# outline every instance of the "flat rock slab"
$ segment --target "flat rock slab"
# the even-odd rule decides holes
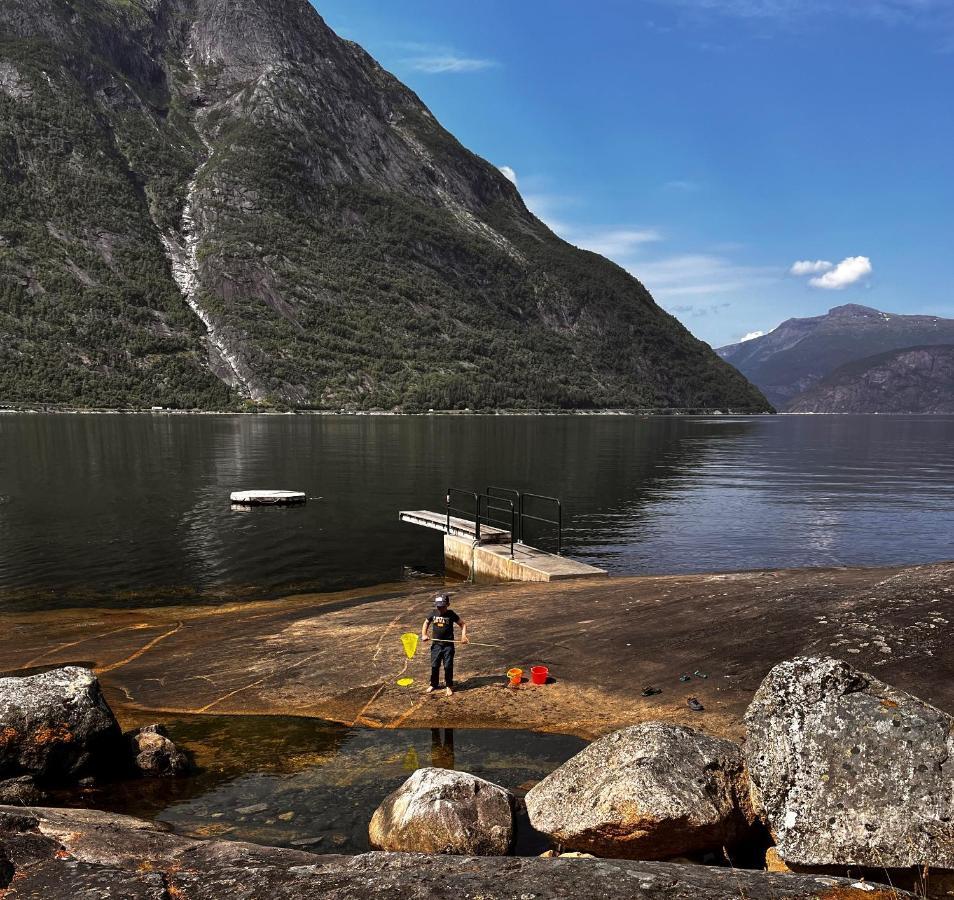
[[[423,695],[430,664],[422,651],[408,662],[399,635],[417,630],[432,607],[434,585],[386,585],[358,591],[235,604],[143,609],[81,609],[40,612],[0,612],[0,672],[81,661],[94,665],[112,706],[126,728],[179,712],[316,716],[350,724],[391,727],[512,727],[573,734],[589,738],[648,720],[675,722],[738,741],[744,736],[742,717],[761,681],[774,665],[795,655],[837,655],[940,708],[954,712],[954,659],[949,638],[954,602],[954,563],[912,567],[795,570],[656,577],[599,578],[541,584],[464,585],[454,591],[453,606],[471,628],[472,645],[458,649],[455,665],[459,690],[453,697]],[[507,668],[547,664],[555,683],[512,690],[504,688]],[[688,695],[698,696],[706,712],[694,713],[685,706]],[[395,684],[404,674],[416,680],[410,691]],[[662,689],[658,696],[640,697],[646,684]]]
[[[233,504],[254,506],[259,505],[288,505],[306,502],[307,497],[304,492],[281,490],[245,490],[232,492],[229,499]]]
[[[101,900],[246,900],[429,900],[545,898],[628,900],[636,896],[648,900],[808,900],[899,900],[913,895],[826,876],[778,874],[689,865],[590,859],[554,859],[374,853],[354,857],[318,856],[298,851],[236,843],[174,839],[150,849],[148,832],[159,833],[154,827],[104,813],[87,813],[71,822],[70,811],[59,811],[54,836],[47,835],[49,810],[0,807],[0,840],[9,862],[4,879],[8,900],[74,900],[78,897],[95,897]],[[117,850],[127,829],[132,835],[135,852]]]

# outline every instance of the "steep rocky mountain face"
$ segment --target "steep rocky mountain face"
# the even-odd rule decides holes
[[[792,411],[795,398],[807,391],[842,365],[887,351],[911,347],[954,343],[954,321],[931,316],[894,315],[855,304],[832,308],[825,316],[788,320],[765,336],[718,349],[717,353],[741,372],[780,410]],[[807,409],[801,402],[800,411],[814,411]]]
[[[815,386],[796,398],[789,406],[790,412],[841,413],[903,413],[954,414],[954,345],[941,345],[900,349],[862,359],[838,368]]]
[[[512,183],[450,136],[415,96],[356,45],[339,39],[305,0],[4,0],[0,7],[0,401],[43,401],[105,405],[237,406],[243,403],[332,408],[579,407],[717,407],[756,411],[769,408],[759,392],[657,306],[643,286],[615,264],[562,242],[528,212]]]

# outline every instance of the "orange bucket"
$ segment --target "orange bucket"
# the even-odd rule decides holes
[[[531,667],[531,682],[536,685],[542,685],[546,684],[549,672],[548,666],[539,665]]]
[[[509,680],[509,685],[515,687],[520,685],[522,678],[523,670],[519,668],[511,668],[507,673]]]

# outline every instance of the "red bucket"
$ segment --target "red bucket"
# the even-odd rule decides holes
[[[542,685],[546,684],[549,673],[549,670],[547,666],[540,665],[531,667],[531,683],[537,685]]]

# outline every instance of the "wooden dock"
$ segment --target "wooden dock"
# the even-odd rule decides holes
[[[550,553],[519,542],[514,543],[511,557],[511,532],[482,523],[479,542],[475,541],[476,527],[474,522],[451,516],[449,530],[447,515],[427,510],[400,511],[400,521],[441,532],[444,536],[445,561],[447,568],[478,580],[546,582],[587,577],[606,576],[606,571],[564,556]]]
[[[423,527],[456,537],[473,541],[476,533],[476,526],[474,522],[452,516],[449,518],[450,526],[448,530],[448,518],[446,514],[424,510],[402,511],[399,514],[400,521]],[[509,546],[511,536],[509,531],[481,523],[480,538],[480,544],[505,543]]]

